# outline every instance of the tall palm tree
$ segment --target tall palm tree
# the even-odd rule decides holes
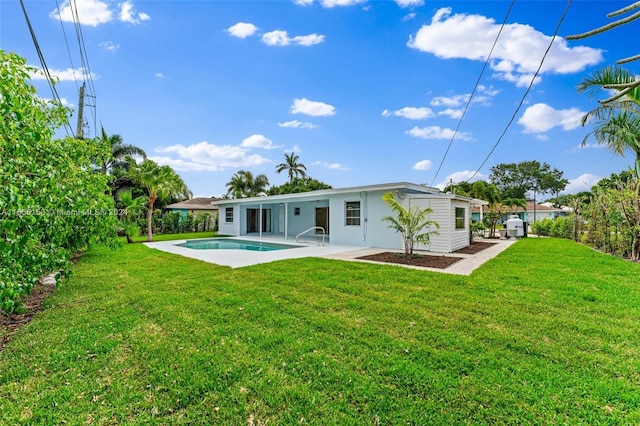
[[[97,143],[105,145],[109,148],[110,155],[103,157],[97,159],[97,164],[101,173],[105,175],[114,168],[126,168],[127,163],[125,160],[127,156],[138,155],[145,159],[146,159],[146,154],[144,150],[136,146],[124,143],[122,137],[118,134],[114,134],[110,136],[105,132],[104,127],[101,130],[101,136],[96,139]]]
[[[285,162],[280,164],[276,166],[276,173],[280,173],[286,170],[288,173],[289,181],[291,184],[296,177],[305,178],[306,176],[306,167],[304,164],[297,162],[299,161],[299,157],[294,151],[289,154],[285,153]]]
[[[639,80],[636,75],[621,67],[615,66],[607,66],[583,79],[577,87],[578,93],[585,93],[593,97],[602,91],[614,89],[621,96],[613,96],[604,101],[600,101],[600,105],[582,117],[582,125],[589,123],[595,123],[594,129],[586,135],[582,142],[583,147],[592,136],[598,144],[605,145],[616,155],[624,156],[626,151],[631,149],[635,154],[635,165],[636,173],[640,172],[640,87],[628,89],[615,89],[627,83]]]
[[[148,159],[140,163],[132,166],[129,172],[133,181],[140,185],[144,192],[148,203],[147,218],[147,241],[152,241],[152,226],[153,210],[155,202],[159,199],[164,199],[169,197],[186,199],[191,197],[192,195],[187,186],[178,174],[169,166],[160,166],[153,161]]]
[[[269,182],[267,176],[262,174],[255,176],[249,171],[242,170],[235,173],[226,185],[227,189],[227,195],[233,198],[245,198],[261,196],[265,195]]]

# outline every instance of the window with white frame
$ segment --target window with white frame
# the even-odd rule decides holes
[[[360,226],[361,222],[361,212],[360,201],[347,201],[345,204],[345,225],[350,226]]]
[[[232,207],[229,207],[225,208],[225,223],[232,223],[234,222],[234,218],[233,209]]]
[[[466,228],[465,224],[466,224],[466,214],[465,208],[457,207],[455,209],[455,229],[458,230],[464,229]]]

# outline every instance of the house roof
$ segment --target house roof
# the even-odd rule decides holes
[[[218,199],[207,197],[201,197],[199,198],[195,198],[168,205],[167,208],[172,209],[180,209],[203,210],[213,210],[219,208],[211,203]]]
[[[351,193],[378,191],[401,191],[405,194],[414,196],[423,195],[469,201],[475,204],[489,204],[484,201],[442,192],[437,188],[406,182],[399,182],[395,183],[390,183],[340,188],[318,190],[300,193],[275,195],[271,196],[236,199],[227,199],[217,200],[212,203],[213,205],[234,204],[253,204],[267,202],[275,202],[293,200],[326,199],[333,195]]]

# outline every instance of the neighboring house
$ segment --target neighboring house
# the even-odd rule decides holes
[[[531,223],[535,221],[540,221],[546,219],[555,219],[562,216],[567,216],[572,212],[571,208],[562,205],[560,208],[555,207],[550,203],[536,204],[534,210],[534,204],[531,202],[527,202],[526,209],[519,207],[515,207],[509,208],[508,212],[504,215],[503,221],[511,215],[513,214],[517,214],[519,218],[526,222]],[[480,208],[475,206],[472,210],[472,220],[476,221],[480,221]],[[484,214],[488,211],[487,207],[483,207]]]
[[[218,199],[210,198],[195,198],[183,201],[166,206],[167,209],[184,213],[184,214],[189,213],[195,215],[207,213],[211,216],[211,220],[210,225],[212,230],[218,215],[218,207],[211,204]]]
[[[429,246],[417,248],[438,252],[448,253],[470,245],[469,224],[472,204],[488,204],[483,201],[442,192],[438,189],[416,184],[401,182],[348,188],[319,190],[310,192],[241,199],[228,199],[216,201],[212,204],[220,209],[219,233],[233,236],[275,236],[294,241],[297,235],[305,233],[300,239],[322,236],[323,230],[331,244],[396,249],[403,249],[401,235],[388,227],[388,223],[381,219],[385,216],[396,216],[382,199],[383,194],[393,191],[405,207],[431,208],[433,212],[429,218],[439,224],[438,235],[432,236]]]

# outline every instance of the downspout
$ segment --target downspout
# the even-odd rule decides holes
[[[368,193],[366,192],[360,192],[360,197],[363,201],[363,206],[362,210],[363,218],[363,241],[367,241],[368,223]]]

